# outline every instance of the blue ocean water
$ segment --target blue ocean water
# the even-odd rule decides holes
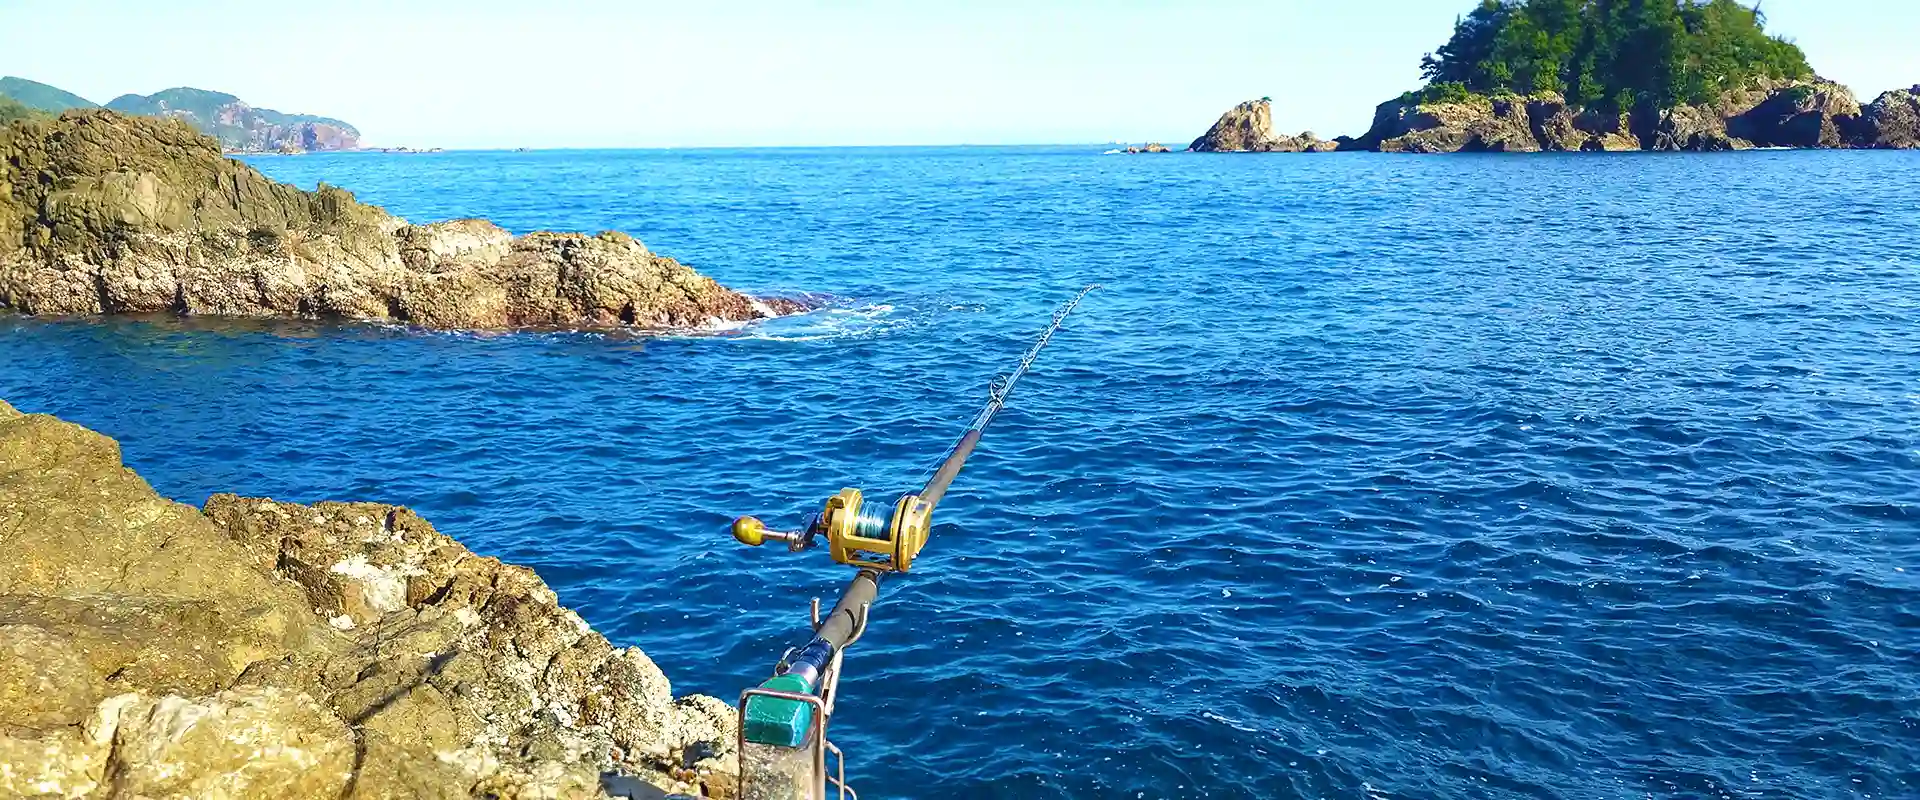
[[[1920,789],[1920,153],[1772,152],[1715,155],[1104,157],[1082,148],[327,154],[254,161],[267,174],[305,186],[334,182],[413,220],[485,216],[511,229],[624,230],[738,288],[831,293],[830,309],[712,335],[639,338],[578,333],[461,334],[321,323],[0,318],[0,398],[105,431],[161,493],[195,505],[217,490],[294,500],[357,499],[408,504],[479,551],[533,566],[603,633],[646,650],[683,691],[735,697],[803,636],[808,598],[833,599],[848,573],[819,555],[739,548],[724,530],[742,512],[791,523],[841,485],[898,492],[923,475],[1054,307],[1084,283],[1103,282],[1043,356],[962,476],[913,575],[887,582],[869,634],[851,651],[835,733],[863,798],[1916,798]]]

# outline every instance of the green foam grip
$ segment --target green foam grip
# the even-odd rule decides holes
[[[812,709],[810,705],[800,701],[764,696],[753,696],[748,698],[745,711],[745,737],[749,742],[793,748],[798,747],[805,741],[810,728]],[[812,693],[812,686],[798,675],[787,674],[773,677],[761,684],[760,688],[793,693]]]

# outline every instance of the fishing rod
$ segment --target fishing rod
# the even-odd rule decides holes
[[[811,605],[812,636],[804,645],[787,650],[767,681],[742,693],[738,704],[740,796],[746,800],[825,800],[830,784],[842,798],[856,795],[844,779],[844,754],[826,738],[826,726],[833,712],[844,651],[863,635],[883,575],[908,572],[930,535],[932,514],[1014,388],[1067,318],[1096,284],[1087,286],[1059,308],[1012,372],[991,382],[987,401],[918,492],[905,493],[891,505],[867,498],[858,488],[845,488],[828,499],[799,531],[775,531],[753,516],[739,517],[731,528],[738,542],[757,547],[769,542],[784,543],[791,553],[811,549],[824,538],[833,561],[858,569],[829,613],[822,618],[818,598]],[[837,759],[834,775],[827,774],[827,754]]]

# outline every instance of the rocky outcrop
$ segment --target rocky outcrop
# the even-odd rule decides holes
[[[1771,82],[1762,80],[1747,89],[1726,92],[1716,103],[1705,105],[1682,105],[1665,109],[1641,109],[1635,115],[1645,120],[1641,137],[1646,149],[1666,151],[1713,151],[1749,149],[1755,147],[1845,147],[1849,144],[1843,132],[1861,112],[1849,89],[1829,81],[1817,79],[1810,81]]]
[[[1910,89],[1889,91],[1883,94],[1863,109],[1861,116],[1849,134],[1856,147],[1879,149],[1920,149],[1920,84]]]
[[[598,797],[607,774],[630,775],[668,790],[728,795],[735,730],[727,704],[711,697],[671,698],[668,680],[639,649],[615,647],[565,607],[533,572],[470,552],[404,508],[366,503],[296,504],[219,495],[198,510],[164,500],[121,463],[116,443],[82,427],[0,404],[0,607],[0,796],[185,798]]]
[[[1347,143],[1342,149],[1418,153],[1653,150],[1660,151],[1714,151],[1772,147],[1815,148],[1898,147],[1900,142],[1915,142],[1920,109],[1911,92],[1891,92],[1863,110],[1847,87],[1821,79],[1777,82],[1761,81],[1743,90],[1728,92],[1713,104],[1633,109],[1623,114],[1573,106],[1557,95],[1490,97],[1475,95],[1438,102],[1408,96],[1380,105],[1368,133]]]
[[[1558,95],[1546,95],[1527,100],[1525,104],[1529,127],[1541,150],[1559,152],[1608,152],[1638,150],[1641,144],[1630,132],[1628,115],[1570,106]]]
[[[1406,99],[1390,101],[1377,107],[1373,125],[1366,135],[1349,143],[1346,149],[1412,153],[1477,152],[1535,152],[1543,149],[1533,134],[1525,102],[1520,100],[1496,100],[1475,96],[1458,102],[1422,102]]]
[[[1709,152],[1752,149],[1752,143],[1732,136],[1727,132],[1725,118],[1711,108],[1700,106],[1682,105],[1671,108],[1640,112],[1634,115],[1636,132],[1642,141],[1644,149],[1656,151],[1676,151]]]
[[[1570,106],[1560,96],[1548,94],[1529,98],[1517,96],[1497,99],[1477,95],[1449,102],[1425,102],[1415,98],[1401,98],[1378,106],[1373,124],[1365,135],[1348,143],[1344,149],[1405,153],[1577,151],[1581,152],[1638,150],[1641,144],[1630,132],[1626,115],[1611,115]]]
[[[1848,131],[1863,112],[1850,89],[1831,81],[1817,80],[1812,82],[1768,89],[1752,107],[1727,119],[1728,135],[1765,147],[1826,148],[1844,148],[1850,145]]]
[[[517,237],[481,220],[412,225],[329,185],[310,192],[269,180],[245,164],[222,157],[219,146],[180,122],[99,111],[70,111],[55,120],[21,122],[0,130],[0,304],[37,315],[147,312],[389,321],[441,328],[504,328],[524,326],[678,328],[772,316],[799,307],[789,300],[759,301],[732,291],[622,234],[538,233]]]
[[[1263,99],[1244,102],[1225,112],[1211,128],[1188,147],[1191,152],[1325,152],[1336,148],[1332,143],[1322,141],[1310,132],[1290,137],[1277,134],[1273,126],[1270,99]]]

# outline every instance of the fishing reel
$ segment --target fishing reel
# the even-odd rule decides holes
[[[859,489],[846,488],[826,500],[821,511],[811,516],[805,528],[799,531],[778,531],[769,529],[759,518],[743,515],[733,523],[732,534],[740,543],[758,547],[769,541],[784,542],[791,553],[811,549],[824,537],[831,557],[840,564],[889,572],[906,572],[927,540],[933,506],[916,493],[905,494],[889,508],[885,503],[866,501]]]

